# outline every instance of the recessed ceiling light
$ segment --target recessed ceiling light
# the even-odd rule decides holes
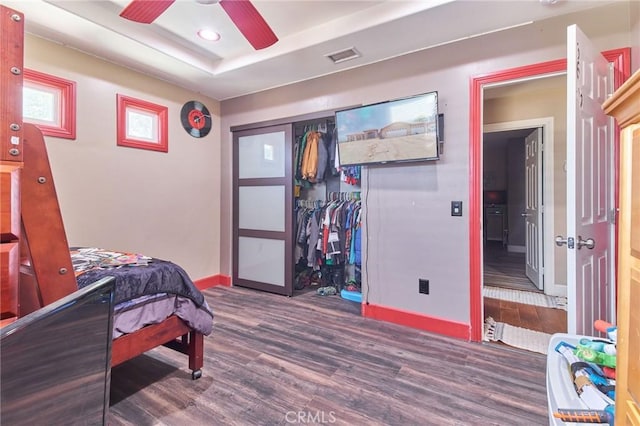
[[[210,29],[202,29],[197,32],[197,33],[199,37],[205,40],[210,41],[216,41],[220,39],[220,34]]]

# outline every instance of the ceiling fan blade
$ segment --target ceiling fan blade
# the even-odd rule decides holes
[[[272,45],[279,40],[267,23],[249,0],[220,0],[219,3],[240,31],[253,47],[257,50],[263,49]]]
[[[130,4],[120,13],[120,16],[126,19],[137,22],[147,24],[151,23],[163,13],[167,8],[173,4],[175,0],[132,0]]]

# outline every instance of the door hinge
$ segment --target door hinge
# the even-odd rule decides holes
[[[609,223],[615,225],[617,221],[618,208],[613,208],[610,210],[609,219]]]

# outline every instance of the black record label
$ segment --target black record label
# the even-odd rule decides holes
[[[182,108],[180,117],[183,128],[192,136],[198,138],[206,136],[210,131],[212,126],[212,122],[210,114],[208,110],[201,102],[195,101],[189,101],[184,104]]]

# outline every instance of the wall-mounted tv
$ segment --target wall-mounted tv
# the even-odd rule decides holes
[[[335,118],[340,166],[376,164],[391,162],[434,160],[439,159],[438,140],[438,107],[437,92],[430,92],[415,96],[336,111]]]

